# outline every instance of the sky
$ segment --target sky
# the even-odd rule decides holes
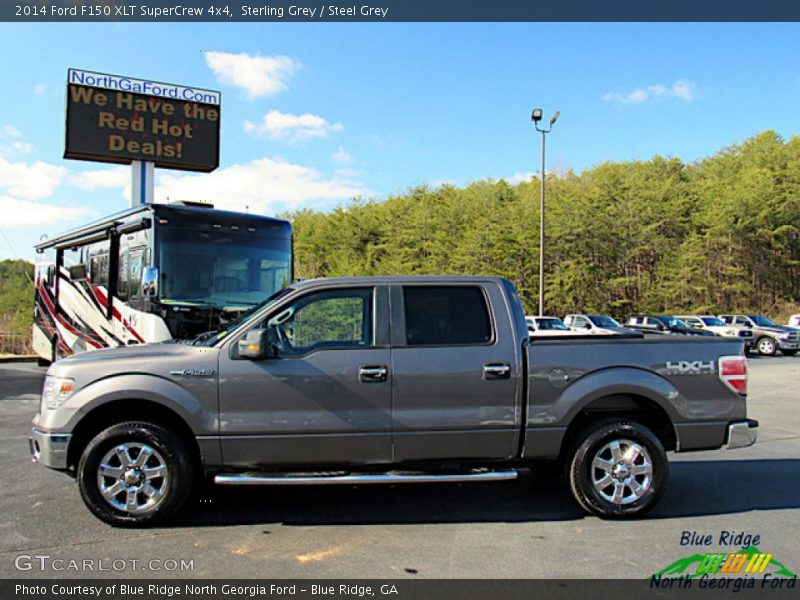
[[[546,120],[558,109],[561,115],[547,141],[547,169],[582,171],[604,161],[647,160],[658,154],[693,162],[769,128],[789,139],[798,133],[800,24],[622,24],[278,23],[0,24],[0,198],[0,258],[34,258],[34,243],[130,206],[130,167],[63,159],[67,69],[76,68],[221,91],[222,95],[220,167],[209,175],[157,168],[155,200],[203,199],[223,208],[272,215],[302,208],[329,210],[357,197],[381,200],[415,186],[464,185],[483,178],[504,179],[515,184],[540,170],[540,138],[529,121],[532,107],[543,107]]]

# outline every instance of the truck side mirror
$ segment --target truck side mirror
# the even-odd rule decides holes
[[[585,329],[590,330],[592,327],[590,323],[586,323],[584,326]]]
[[[146,267],[142,270],[141,281],[141,285],[142,295],[145,297],[156,297],[158,294],[158,284],[159,278],[158,273],[158,269],[154,267]]]
[[[238,341],[238,351],[239,357],[252,360],[259,360],[269,358],[277,358],[277,349],[270,341],[268,329],[260,328],[255,328],[247,332],[243,338]]]

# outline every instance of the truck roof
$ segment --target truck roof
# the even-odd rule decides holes
[[[438,284],[442,283],[455,284],[498,283],[498,284],[509,283],[507,279],[500,277],[473,275],[380,275],[376,276],[348,276],[300,280],[291,284],[294,289],[313,286],[323,283],[334,285],[340,285],[389,284],[393,283],[406,284],[410,283],[425,284]]]

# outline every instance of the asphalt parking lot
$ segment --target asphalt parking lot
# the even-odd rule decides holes
[[[761,422],[759,442],[751,448],[673,455],[670,487],[658,507],[643,521],[613,522],[585,516],[574,504],[564,482],[554,471],[533,472],[514,482],[329,488],[219,489],[193,503],[172,526],[148,530],[116,530],[95,519],[84,507],[72,479],[31,463],[27,442],[30,421],[36,410],[44,370],[31,363],[0,364],[0,577],[93,577],[90,570],[54,570],[54,559],[77,560],[83,565],[111,568],[103,576],[137,577],[382,578],[643,578],[698,550],[679,544],[684,531],[714,536],[713,552],[723,530],[761,536],[759,547],[797,573],[800,569],[800,537],[796,535],[800,504],[800,356],[750,360],[750,415]],[[182,561],[192,561],[192,571],[169,570]]]

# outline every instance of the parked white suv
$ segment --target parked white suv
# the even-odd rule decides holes
[[[624,327],[612,317],[605,315],[579,314],[570,314],[565,317],[564,322],[570,329],[586,334],[608,335],[631,334],[636,334],[640,332]]]
[[[529,337],[575,336],[584,334],[584,332],[574,331],[568,328],[560,318],[547,316],[526,316],[526,321]]]

